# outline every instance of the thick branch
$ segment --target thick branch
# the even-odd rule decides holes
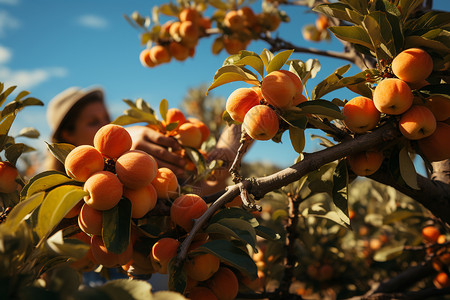
[[[419,202],[437,217],[441,219],[444,223],[450,224],[450,185],[437,179],[435,180],[431,180],[418,174],[417,175],[417,181],[420,189],[416,190],[408,187],[408,186],[399,184],[396,179],[389,173],[381,169],[368,177],[376,181],[393,187],[397,190]]]

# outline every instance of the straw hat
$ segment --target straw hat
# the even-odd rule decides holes
[[[99,99],[99,100],[104,101],[104,90],[98,87],[94,87],[83,89],[76,87],[70,87],[57,95],[49,102],[47,112],[47,119],[49,126],[51,130],[51,136],[53,139],[56,133],[57,133],[62,122],[69,112],[80,100],[85,99],[85,97],[92,96]]]

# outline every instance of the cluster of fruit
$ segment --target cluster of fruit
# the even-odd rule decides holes
[[[231,300],[236,297],[239,289],[239,283],[237,277],[233,271],[227,267],[221,266],[219,258],[209,253],[198,253],[192,252],[207,241],[207,235],[199,234],[200,238],[193,243],[190,248],[190,254],[184,266],[187,275],[186,292],[191,300],[205,299],[212,299]],[[159,239],[153,246],[151,253],[151,259],[156,272],[164,274],[168,273],[168,267],[169,263],[177,254],[177,250],[180,244],[178,240],[168,237]]]
[[[450,264],[450,253],[448,247],[444,245],[448,243],[447,238],[440,230],[437,225],[428,225],[422,228],[422,236],[424,241],[426,245],[443,245],[440,247],[427,247],[427,253],[433,257],[432,264],[433,268],[438,272],[433,280],[433,284],[438,288],[444,288],[450,286],[450,278],[448,274],[448,267]]]
[[[170,62],[172,57],[178,61],[182,61],[194,55],[196,46],[200,37],[206,34],[205,31],[211,27],[211,23],[209,18],[203,17],[199,11],[193,8],[185,8],[179,13],[177,21],[170,20],[161,26],[161,30],[159,36],[159,43],[152,46],[141,51],[140,56],[141,64],[146,67],[153,67],[161,64]]]
[[[250,7],[244,6],[239,9],[228,11],[225,15],[221,24],[225,34],[223,36],[216,39],[213,45],[213,53],[217,54],[223,47],[229,55],[236,54],[240,51],[246,49],[251,40],[259,36],[263,31],[275,31],[279,26],[281,22],[281,17],[277,11],[269,12],[262,12],[256,15]]]
[[[379,123],[382,114],[398,117],[398,125],[401,132],[407,139],[417,141],[418,148],[429,161],[438,161],[450,158],[450,146],[448,137],[450,136],[450,126],[448,122],[450,118],[450,99],[440,95],[436,95],[423,99],[413,94],[413,90],[428,85],[427,79],[433,70],[433,62],[431,56],[423,50],[418,48],[410,48],[399,53],[392,61],[392,72],[398,78],[385,78],[379,82],[375,88],[372,99],[360,96],[352,99],[346,103],[342,111],[345,117],[344,122],[347,128],[354,133],[363,133],[376,127]],[[349,165],[357,175],[364,176],[372,174],[380,167],[383,160],[383,154],[379,151],[374,150],[348,157]]]
[[[161,123],[161,126],[150,126],[168,136],[172,136],[176,138],[179,143],[183,146],[199,149],[204,141],[209,137],[210,133],[209,127],[200,120],[196,118],[190,117],[187,118],[183,112],[179,109],[175,108],[170,108],[167,112],[165,118]]]
[[[285,70],[277,70],[269,73],[263,79],[260,87],[255,86],[248,88],[239,88],[232,92],[227,99],[226,104],[226,110],[230,116],[235,122],[242,123],[243,127],[249,136],[256,140],[268,140],[273,138],[279,130],[279,117],[272,107],[284,109],[297,105],[308,100],[302,93],[303,89],[303,85],[300,79],[295,73]]]
[[[108,124],[99,129],[94,138],[94,146],[82,145],[74,148],[67,156],[65,162],[66,173],[72,178],[84,182],[84,189],[88,194],[80,203],[70,211],[66,217],[73,217],[78,216],[78,223],[81,230],[91,236],[91,249],[93,256],[97,262],[106,266],[126,264],[131,258],[132,248],[131,242],[125,253],[117,254],[108,252],[102,240],[102,229],[103,211],[111,209],[116,206],[124,196],[131,201],[131,218],[141,218],[154,208],[158,198],[166,198],[177,195],[178,183],[175,175],[169,168],[158,168],[156,160],[150,155],[140,150],[131,150],[132,142],[131,136],[126,129],[118,125]]]
[[[11,193],[17,190],[18,188],[18,184],[15,179],[19,176],[18,171],[16,167],[10,163],[8,162],[4,162],[0,161],[0,193]]]
[[[327,29],[329,26],[329,19],[324,15],[320,14],[317,18],[315,22],[315,24],[309,24],[305,25],[302,29],[302,35],[304,39],[309,41],[318,42],[325,39],[330,39],[329,31],[328,33]]]

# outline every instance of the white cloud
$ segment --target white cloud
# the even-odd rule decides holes
[[[6,86],[16,85],[25,90],[36,86],[54,77],[65,77],[67,74],[67,70],[63,68],[58,67],[50,68],[44,68],[32,70],[12,70],[6,67],[0,66],[0,82],[4,82]]]
[[[20,0],[0,0],[0,4],[14,5],[18,5],[20,2]]]
[[[0,64],[3,64],[9,62],[12,56],[12,53],[9,48],[4,47],[0,45]]]
[[[107,27],[109,25],[108,24],[107,20],[99,16],[95,15],[83,15],[78,18],[77,22],[81,25],[87,27],[98,29],[102,29]]]
[[[1,10],[0,11],[0,37],[4,37],[6,35],[6,31],[9,29],[15,29],[19,27],[21,25],[19,21],[8,13],[7,11]]]

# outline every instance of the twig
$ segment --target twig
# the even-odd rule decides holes
[[[240,169],[242,159],[246,152],[247,152],[253,141],[251,137],[247,134],[244,128],[242,128],[241,138],[240,141],[240,145],[234,160],[229,170],[230,173],[232,177],[232,179],[234,183],[238,183],[242,181],[242,178],[239,171]]]

